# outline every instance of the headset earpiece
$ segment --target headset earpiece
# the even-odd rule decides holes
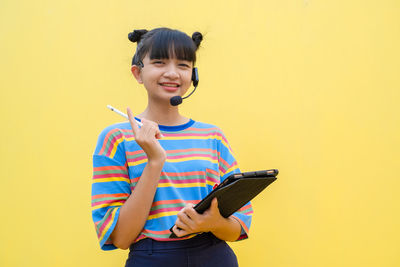
[[[193,67],[192,74],[192,78],[193,86],[196,87],[197,87],[197,86],[199,82],[198,68],[197,70],[196,66],[194,69]]]

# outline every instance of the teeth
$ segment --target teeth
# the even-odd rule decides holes
[[[163,83],[162,85],[172,87],[177,87],[180,85],[172,84]]]

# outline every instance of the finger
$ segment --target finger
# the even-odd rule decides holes
[[[157,126],[155,137],[156,136],[157,139],[160,139],[165,137],[163,135]]]
[[[137,134],[138,130],[139,130],[137,125],[136,122],[136,121],[132,113],[132,112],[128,106],[127,111],[128,117],[130,122],[133,133],[136,138]]]
[[[152,121],[148,120],[142,119],[144,133],[149,136],[153,136],[157,139],[161,139],[163,137],[159,129],[158,124]]]
[[[211,206],[214,208],[218,208],[218,200],[216,196],[215,199],[214,197],[211,203]]]
[[[185,230],[181,229],[179,229],[176,225],[172,228],[174,229],[172,229],[176,236],[180,237],[185,235],[189,233]]]
[[[155,138],[156,126],[157,128],[156,124],[151,121],[144,119],[142,119],[143,126],[142,126],[141,130],[143,131],[140,133],[144,135],[142,136],[146,136],[152,139]]]
[[[161,132],[157,123],[153,122],[152,121],[152,126],[151,128],[153,132],[154,130],[154,135],[156,139],[160,139],[164,137]]]
[[[185,207],[184,213],[192,220],[196,220],[199,215],[194,209],[193,206],[189,206]]]
[[[173,229],[175,228],[176,230],[180,232],[182,231],[189,232],[188,228],[189,230],[188,226],[178,219],[176,221]]]
[[[190,227],[191,225],[192,227],[193,222],[190,216],[188,216],[188,214],[184,211],[185,212],[181,212],[177,214],[178,220],[182,222],[184,224]]]
[[[218,206],[218,201],[216,197],[211,201],[210,207],[203,213],[209,215],[220,214]]]
[[[191,208],[192,208],[189,204],[185,204],[187,205],[181,210],[181,214],[182,213],[189,217],[190,220],[192,218],[189,216],[189,212],[186,212]]]
[[[212,211],[219,212],[218,203],[218,201],[216,197],[212,200],[210,208]]]
[[[175,224],[179,229],[177,230],[185,230],[189,228],[188,225],[185,224],[182,220],[178,219],[177,219],[175,223]]]
[[[141,123],[142,121],[142,127],[140,128],[141,130],[141,134],[143,134],[143,136],[149,136],[150,134],[150,129],[151,125],[150,121],[146,120],[147,119],[142,118]]]

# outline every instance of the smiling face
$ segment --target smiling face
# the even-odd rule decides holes
[[[148,93],[149,102],[164,102],[169,103],[171,97],[179,95],[179,96],[183,96],[191,85],[191,79],[193,64],[192,62],[178,59],[173,57],[162,59],[150,59],[148,54],[143,59],[143,67],[139,68],[137,65],[132,66],[132,72],[137,80],[144,85]]]

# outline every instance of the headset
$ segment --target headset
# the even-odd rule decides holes
[[[192,71],[192,78],[191,78],[194,88],[192,92],[187,96],[182,98],[181,96],[175,96],[171,98],[170,99],[170,104],[173,106],[177,106],[181,104],[183,100],[189,97],[193,94],[196,89],[199,82],[199,79],[198,70],[195,66]]]

